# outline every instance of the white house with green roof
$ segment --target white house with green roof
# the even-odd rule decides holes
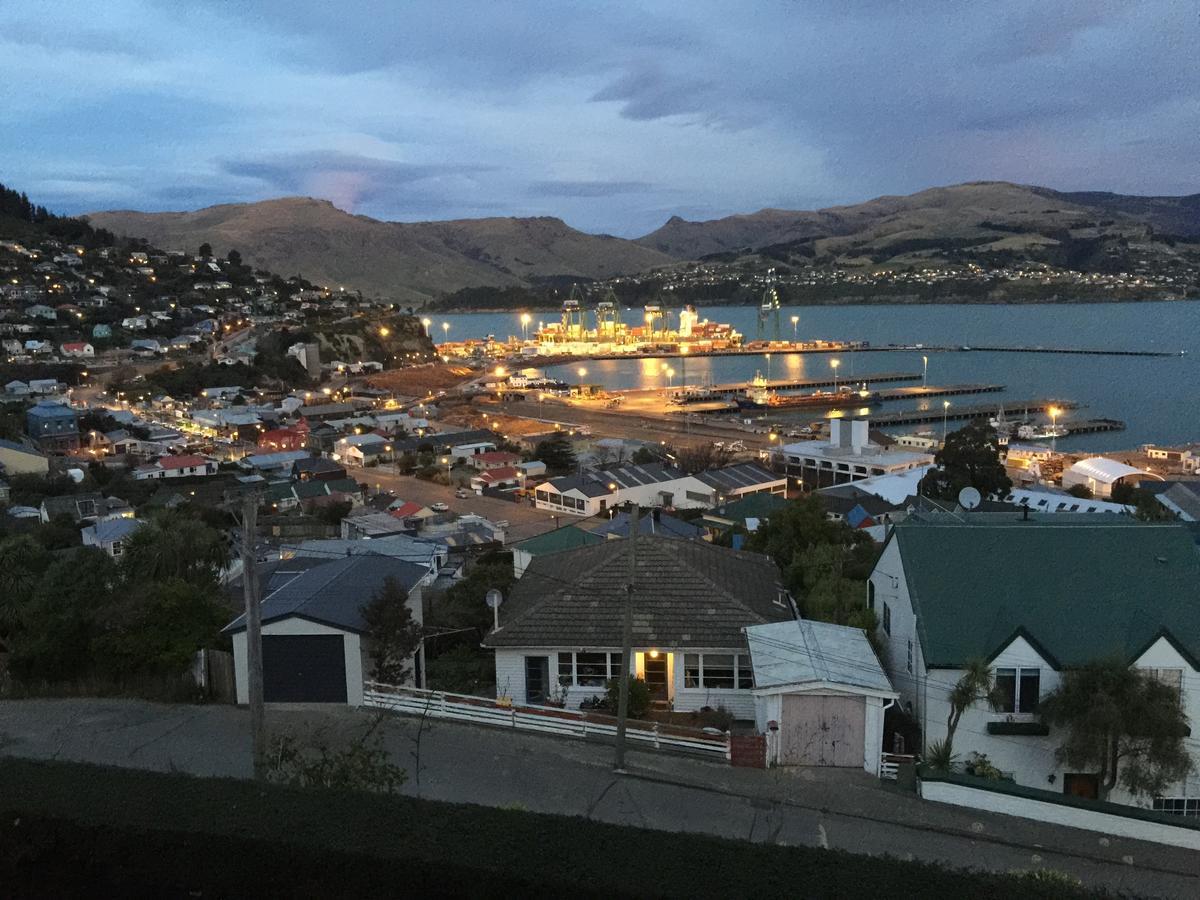
[[[882,662],[905,707],[923,728],[926,746],[946,737],[950,691],[972,659],[986,660],[1005,700],[998,711],[981,702],[964,712],[953,745],[960,758],[978,751],[1019,784],[1079,796],[1097,796],[1097,774],[1067,770],[1054,756],[1062,738],[1039,720],[1039,701],[1060,685],[1063,671],[1098,660],[1119,658],[1178,688],[1189,722],[1200,722],[1200,555],[1188,529],[1177,524],[1148,524],[1124,517],[983,513],[956,515],[921,512],[894,526],[869,579],[867,603],[877,614]],[[1117,788],[1107,799],[1200,816],[1200,774],[1199,770],[1157,798],[1134,798]],[[1200,744],[1191,735],[1186,739],[1200,770]]]

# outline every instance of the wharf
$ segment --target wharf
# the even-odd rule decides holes
[[[933,408],[926,410],[907,410],[871,415],[871,424],[880,427],[933,423],[949,420],[972,419],[995,416],[1003,409],[1006,415],[1014,416],[1045,412],[1052,406],[1065,410],[1078,408],[1079,403],[1053,399],[1032,399],[1028,400],[1007,400],[1003,403],[988,403],[969,405],[951,405],[947,408]]]
[[[1118,431],[1123,431],[1127,427],[1123,421],[1104,418],[1077,421],[1067,420],[1060,421],[1060,425],[1066,428],[1071,435]]]
[[[878,391],[880,401],[914,400],[930,397],[940,397],[960,395],[1002,392],[1006,389],[1004,385],[989,384],[960,384],[941,386],[937,385],[901,387],[885,389]]]
[[[870,349],[915,352],[983,352],[1061,354],[1068,355],[1133,356],[1142,357],[1174,357],[1186,355],[1186,351],[1162,351],[1156,350],[1029,346],[968,345],[889,345],[882,347],[874,347]]]
[[[879,396],[865,401],[856,394],[830,395],[828,404],[805,407],[769,407],[752,411],[757,415],[781,413],[818,413],[825,410],[865,403],[869,406],[882,402],[910,401],[928,398],[1002,392],[1006,386],[990,384],[961,384],[943,386],[933,385],[890,388],[874,391]],[[692,403],[668,411],[668,413],[686,412],[691,413],[717,413],[733,411],[738,407],[730,400],[712,400],[714,401]]]
[[[809,388],[823,388],[847,385],[921,381],[923,375],[919,373],[882,373],[860,376],[825,376],[807,379],[771,379],[766,382],[765,387],[775,391],[801,390]],[[756,386],[751,382],[736,382],[710,385],[714,393],[726,394],[733,393],[742,393]]]

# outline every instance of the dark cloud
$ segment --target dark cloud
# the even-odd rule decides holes
[[[533,195],[548,197],[574,197],[585,198],[606,197],[622,194],[646,194],[654,189],[649,183],[638,181],[608,181],[566,180],[564,181],[543,181],[535,182],[530,185],[530,191]]]

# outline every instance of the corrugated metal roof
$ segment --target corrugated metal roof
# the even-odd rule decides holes
[[[824,683],[853,687],[892,696],[895,692],[864,632],[860,629],[809,620],[797,620],[746,627],[745,632],[752,661],[755,689]]]
[[[1086,477],[1105,484],[1113,483],[1124,477],[1133,476],[1152,477],[1144,471],[1109,458],[1101,457],[1093,457],[1076,462],[1071,466],[1070,470]]]

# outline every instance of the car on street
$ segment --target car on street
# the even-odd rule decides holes
[[[450,509],[447,503],[438,501],[430,505],[430,509],[435,512],[441,513],[446,512]]]
[[[455,493],[455,497],[458,499],[467,499],[470,495],[468,491],[464,488],[458,488]]]

